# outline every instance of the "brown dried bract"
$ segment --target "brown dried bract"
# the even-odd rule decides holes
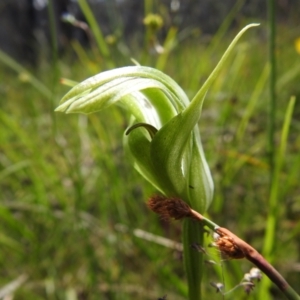
[[[181,219],[185,217],[191,217],[191,210],[189,206],[183,201],[177,198],[168,198],[164,196],[160,195],[153,195],[148,201],[148,206],[151,210],[160,215],[164,218],[169,219],[169,218],[173,218],[177,220]]]

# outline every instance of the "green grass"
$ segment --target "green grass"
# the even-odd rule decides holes
[[[0,72],[0,232],[0,261],[1,269],[0,286],[4,286],[25,273],[28,279],[16,292],[16,299],[156,299],[165,295],[170,299],[186,299],[187,291],[180,252],[136,236],[136,228],[179,242],[181,223],[164,223],[146,208],[145,201],[155,191],[133,170],[123,152],[121,135],[128,123],[126,113],[118,107],[88,116],[54,114],[53,109],[68,88],[58,85],[53,86],[53,69],[45,63],[39,70],[31,72],[35,77],[25,76],[25,70],[11,63],[10,70],[2,64]],[[258,249],[262,251],[269,199],[267,116],[268,90],[266,76],[267,54],[264,37],[258,37],[257,31],[262,35],[266,29],[262,26],[254,33],[247,34],[235,50],[235,54],[217,79],[204,104],[202,117],[199,125],[205,151],[215,182],[214,200],[208,212],[212,220],[238,234]],[[273,263],[299,293],[300,274],[292,268],[299,261],[300,229],[299,167],[300,163],[299,115],[300,109],[296,100],[286,141],[285,155],[281,157],[281,167],[278,171],[276,185],[279,206],[273,251]],[[192,97],[214,67],[234,34],[219,39],[219,46],[207,51],[207,45],[194,38],[184,40],[165,57],[156,60]],[[294,69],[300,59],[293,46],[294,32],[283,26],[279,35],[278,60],[278,109],[275,135],[278,146],[290,96],[299,94],[299,69]],[[80,62],[59,61],[56,66],[57,76],[80,81],[96,72],[94,63],[98,59],[91,55],[90,65],[84,68]],[[224,263],[223,274],[227,289],[237,284],[252,266],[245,261],[229,261]],[[215,280],[222,281],[221,269],[214,271],[207,267],[203,285],[204,299],[222,299],[208,283]],[[244,299],[244,291],[237,290],[227,298]],[[248,299],[257,299],[259,283]],[[281,299],[281,294],[274,288],[273,299]],[[121,64],[131,64],[129,58]],[[121,65],[120,58],[112,59]]]

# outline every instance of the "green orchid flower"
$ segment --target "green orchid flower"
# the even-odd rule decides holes
[[[197,124],[200,118],[203,103],[206,93],[238,40],[247,29],[258,24],[250,24],[241,30],[232,42],[216,67],[191,102],[179,85],[170,77],[158,70],[149,67],[139,66],[125,67],[103,72],[80,83],[70,90],[62,99],[56,111],[68,113],[82,113],[87,114],[96,112],[115,104],[119,104],[130,112],[131,116],[130,125],[124,135],[124,145],[135,169],[163,194],[167,196],[175,196],[184,200],[193,208],[203,213],[208,209],[213,197],[213,180],[205,157]],[[197,227],[188,220],[184,225],[183,235],[185,264],[188,277],[189,293],[189,299],[201,299],[200,284],[202,271],[200,254],[193,253],[190,249],[191,244],[202,239],[203,234],[201,226]]]

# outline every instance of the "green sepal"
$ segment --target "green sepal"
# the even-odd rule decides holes
[[[177,83],[167,75],[160,71],[149,67],[139,66],[130,66],[106,71],[85,80],[74,87],[62,98],[59,105],[55,110],[68,113],[82,113],[89,114],[104,109],[121,100],[127,95],[140,91],[148,89],[158,89],[164,92],[164,104],[168,106],[172,105],[172,110],[178,112],[185,108],[189,102],[187,96]],[[159,109],[162,104],[160,102],[158,106],[154,104],[154,107]],[[157,104],[155,98],[150,100]]]

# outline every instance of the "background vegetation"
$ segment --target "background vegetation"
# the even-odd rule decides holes
[[[54,51],[51,60],[41,57],[39,68],[30,71],[1,54],[0,85],[0,260],[1,269],[0,286],[24,283],[14,291],[16,299],[157,299],[166,295],[170,299],[185,299],[187,293],[180,246],[162,246],[158,237],[164,237],[179,243],[180,223],[167,223],[159,219],[145,207],[145,200],[155,192],[129,165],[122,148],[122,133],[128,124],[126,113],[119,107],[88,116],[54,114],[54,109],[63,95],[69,88],[59,84],[62,77],[80,81],[109,67],[132,64],[131,57],[144,64],[160,68],[176,80],[191,97],[209,74],[238,29],[227,30],[232,19],[228,18],[214,36],[204,37],[197,31],[182,32],[168,27],[166,38],[154,35],[149,28],[145,30],[145,40],[142,46],[135,43],[123,44],[121,40],[113,44],[111,37],[101,41],[101,36],[96,37],[97,46],[87,50],[74,41],[72,53],[59,59]],[[267,127],[268,113],[268,58],[266,25],[263,19],[261,27],[246,34],[236,49],[236,53],[218,78],[207,97],[199,126],[207,159],[211,168],[215,184],[214,200],[208,212],[212,220],[238,234],[258,249],[262,251],[270,191]],[[275,245],[272,254],[273,263],[299,293],[300,269],[300,195],[299,179],[300,151],[300,105],[296,102],[290,126],[286,150],[278,184],[278,213]],[[276,131],[276,152],[281,143],[281,133],[290,95],[299,95],[300,59],[297,28],[281,23],[278,28],[277,53],[278,65]],[[221,267],[212,268],[206,265],[205,294],[206,299],[223,299],[211,285],[211,281],[225,282],[227,290],[239,283],[252,266],[245,261],[224,261]],[[240,288],[227,298],[244,299],[246,295]],[[153,45],[153,36],[166,50],[160,54]],[[247,299],[258,299],[258,285]],[[271,289],[273,299],[281,299],[280,292]],[[105,58],[100,43],[109,50]],[[6,291],[3,287],[0,291],[2,298]],[[245,24],[251,21],[243,19],[240,24]],[[213,254],[219,260],[218,253]]]

